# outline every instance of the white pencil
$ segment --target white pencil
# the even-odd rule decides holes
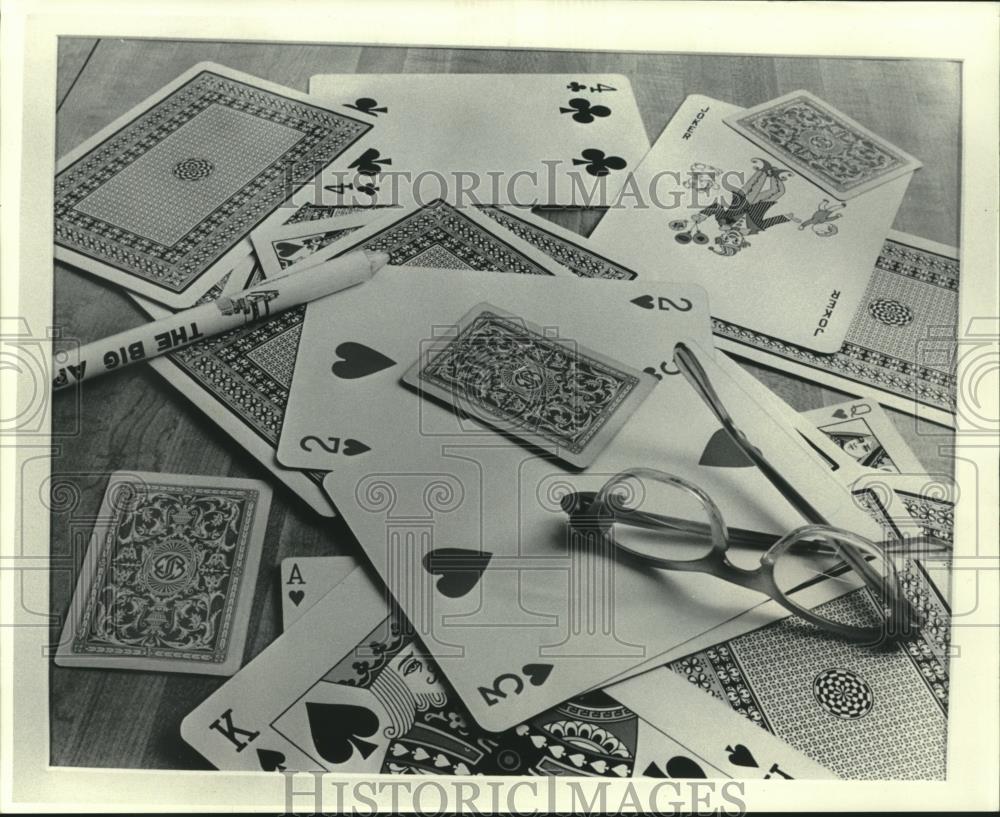
[[[186,309],[167,317],[82,346],[76,352],[57,353],[52,390],[63,389],[87,379],[168,353],[193,343],[367,281],[389,260],[388,255],[380,252],[356,251],[309,268],[260,283],[239,293]]]

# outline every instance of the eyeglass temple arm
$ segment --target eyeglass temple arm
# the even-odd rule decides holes
[[[674,352],[675,362],[721,424],[747,456],[803,517],[811,524],[830,525],[826,518],[779,473],[756,447],[752,445],[741,430],[736,427],[734,422],[717,394],[700,362],[692,351],[683,343],[678,343]]]
[[[708,376],[694,352],[682,342],[675,346],[674,361],[722,425],[741,449],[799,513],[811,524],[829,526],[827,519],[810,503],[772,466],[758,449],[750,443],[742,431],[738,429],[709,380]],[[853,548],[838,546],[841,555],[865,580],[873,590],[888,589],[896,608],[903,611],[902,615],[909,618],[905,610],[910,605],[899,605],[895,588],[884,588],[881,578]]]
[[[705,537],[711,535],[711,527],[706,523],[632,509],[615,508],[614,513],[615,521],[649,530],[668,529]],[[760,549],[766,549],[778,541],[780,536],[750,529],[729,527],[730,542],[734,545]],[[591,506],[596,495],[594,491],[579,491],[562,496],[561,507],[571,518]],[[948,543],[936,537],[928,535],[919,539],[919,544],[930,546],[936,552],[950,549]],[[905,552],[910,544],[902,540],[894,543],[881,542],[883,549],[887,552]],[[823,553],[837,553],[837,549],[816,543],[815,551]]]

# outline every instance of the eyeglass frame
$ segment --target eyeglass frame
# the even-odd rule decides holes
[[[743,587],[764,593],[790,611],[820,628],[831,631],[850,641],[880,644],[890,639],[910,635],[921,622],[919,613],[905,597],[893,563],[882,547],[860,535],[831,525],[766,459],[734,423],[693,350],[683,341],[675,345],[673,358],[676,365],[742,451],[810,524],[794,529],[766,549],[758,567],[753,570],[737,567],[726,557],[731,541],[720,510],[706,492],[686,479],[654,469],[636,468],[621,472],[603,485],[584,514],[571,514],[571,524],[579,528],[585,520],[596,527],[612,544],[636,558],[665,569],[708,573]],[[673,560],[638,552],[616,541],[611,533],[606,512],[611,488],[629,478],[640,478],[644,475],[674,485],[697,496],[708,515],[712,547],[703,557],[691,560]],[[843,560],[838,566],[850,567],[877,596],[884,616],[883,626],[868,628],[844,625],[818,615],[792,601],[774,580],[774,564],[785,551],[797,542],[829,539]],[[885,565],[884,575],[877,574],[856,550],[873,552]],[[832,577],[833,567],[825,572]]]
[[[752,569],[740,567],[730,561],[727,554],[732,541],[722,514],[717,505],[703,489],[681,477],[651,468],[634,468],[618,473],[604,484],[587,509],[571,514],[571,523],[575,531],[593,529],[618,549],[641,561],[661,569],[705,573],[768,596],[789,611],[824,630],[831,631],[849,641],[874,645],[885,642],[890,634],[894,634],[898,616],[896,599],[888,588],[899,583],[892,560],[874,543],[852,532],[829,525],[804,525],[793,530],[769,546],[761,556],[759,565]],[[776,562],[790,547],[802,542],[814,542],[828,538],[840,545],[846,545],[881,558],[885,566],[885,574],[878,576],[879,588],[878,599],[885,604],[883,625],[869,627],[846,625],[820,615],[794,601],[790,596],[805,587],[801,586],[785,591],[778,585],[774,573]],[[707,515],[711,547],[704,555],[691,559],[671,559],[635,550],[613,536],[613,524],[630,525],[629,520],[617,516],[613,500],[615,487],[633,479],[638,480],[653,479],[688,492],[700,501]],[[843,560],[827,568],[823,575],[832,579],[847,562]],[[653,529],[655,524],[642,524],[642,528]],[[872,587],[866,580],[860,587]]]

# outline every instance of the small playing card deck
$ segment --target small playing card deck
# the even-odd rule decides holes
[[[223,675],[231,675],[241,666],[272,491],[261,481],[121,471],[111,474],[55,658],[58,665]]]

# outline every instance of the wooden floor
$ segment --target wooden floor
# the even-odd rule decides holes
[[[808,89],[923,161],[896,218],[895,228],[947,244],[957,244],[959,224],[960,64],[952,62],[535,51],[326,46],[124,40],[63,39],[58,50],[57,150],[64,154],[198,61],[211,60],[305,92],[311,74],[333,72],[623,73],[630,78],[650,141],[654,141],[686,95],[697,92],[747,107],[799,88]],[[53,514],[53,562],[79,566],[90,530],[82,521],[96,514],[109,471],[124,469],[250,477],[268,480],[275,488],[256,603],[250,626],[250,655],[256,654],[277,635],[280,625],[277,566],[283,557],[352,553],[352,536],[340,522],[321,522],[309,509],[150,370],[134,366],[127,376],[89,381],[80,406],[68,399],[54,400],[53,431],[79,428],[79,433],[62,437],[52,464],[53,478],[76,486],[72,508]],[[208,677],[65,668],[51,667],[51,764],[155,768],[207,768],[204,762],[180,740],[180,720],[222,682]],[[84,343],[141,323],[145,318],[124,294],[57,261],[55,276],[55,322]],[[892,412],[893,421],[928,471],[951,474],[951,465],[939,450],[949,437],[938,427]],[[750,370],[799,410],[837,403],[844,395],[749,364]],[[69,606],[75,571],[53,570],[51,613],[60,618]],[[597,223],[595,214],[555,213],[552,219],[586,233]]]

